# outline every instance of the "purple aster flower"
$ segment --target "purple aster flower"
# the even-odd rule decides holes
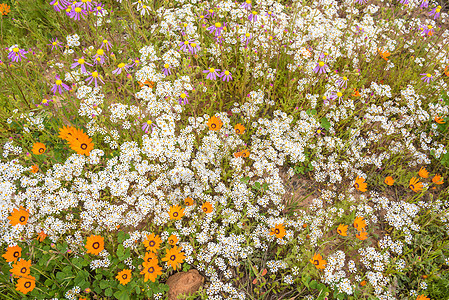
[[[113,72],[112,70],[112,74],[118,75],[116,74],[121,74],[122,70],[126,67],[126,64],[124,63],[120,63],[117,68],[117,70],[116,68]]]
[[[232,75],[228,70],[224,70],[220,75],[219,77],[221,77],[223,81],[225,81],[229,82],[229,80],[233,80]]]
[[[104,83],[104,82],[101,78],[98,72],[97,71],[93,71],[95,72],[92,72],[90,77],[89,77],[84,81],[87,81],[87,85],[88,84],[90,85],[94,80],[95,86],[95,87],[99,87],[98,86],[97,78],[103,85]]]
[[[70,8],[72,9],[66,14],[70,17],[78,21],[79,21],[82,16],[83,20],[85,18],[87,14],[87,10],[83,9],[79,3],[75,4],[75,7]]]
[[[400,0],[399,2],[402,4],[407,5],[409,4],[409,0]]]
[[[435,21],[440,15],[440,12],[442,7],[440,6],[438,6],[434,8],[429,14],[429,16],[435,15],[434,18]]]
[[[345,90],[347,87],[347,82],[348,78],[346,76],[342,76],[344,77],[339,78],[336,82],[339,87],[344,87]]]
[[[187,40],[183,42],[180,42],[179,44],[181,52],[182,51],[187,52],[189,51],[188,47],[191,45],[189,44],[195,41],[193,40]]]
[[[322,61],[319,61],[316,66],[313,70],[315,72],[319,74],[326,73],[327,71],[328,66]]]
[[[102,3],[96,3],[95,7],[92,9],[93,13],[97,16],[103,16],[103,14],[106,10],[103,7]]]
[[[62,47],[62,43],[60,41],[59,42],[57,38],[53,38],[55,39],[50,39],[50,44],[46,44],[49,45],[51,45],[52,46],[51,51],[52,51],[59,46],[60,48],[64,48]]]
[[[220,36],[223,29],[222,24],[219,22],[217,22],[213,25],[212,25],[206,29],[211,33],[211,34],[215,32],[215,36]]]
[[[430,83],[431,80],[433,80],[433,76],[431,74],[427,73],[419,74],[424,77],[421,78],[421,80],[427,83]]]
[[[164,64],[163,72],[165,76],[167,76],[171,75],[171,72],[169,64]]]
[[[77,59],[73,60],[76,62],[71,65],[71,69],[73,69],[77,67],[77,66],[81,66],[81,70],[83,74],[86,74],[87,72],[86,67],[83,65],[87,65],[92,66],[92,64],[85,62],[85,61],[84,57],[79,58],[81,59]]]
[[[432,36],[434,32],[433,26],[431,25],[426,25],[428,26],[423,26],[419,29],[423,31],[421,32],[423,36],[429,35],[427,36]]]
[[[68,6],[70,2],[66,0],[53,0],[50,4],[52,5],[55,10],[56,11],[58,12],[62,10],[65,10]]]
[[[96,55],[93,56],[94,59],[95,57],[95,64],[100,63],[98,64],[102,64],[101,65],[105,63],[105,59],[104,50],[100,48],[96,51]]]
[[[188,47],[191,54],[196,54],[201,50],[200,46],[196,43],[198,42],[193,42],[191,43],[190,43]]]
[[[367,3],[367,0],[356,0],[354,1],[360,4],[362,4],[362,5]]]
[[[180,99],[179,97],[178,101],[180,105],[182,104],[184,105],[189,103],[188,100],[187,96],[188,97],[189,96],[188,92],[184,92],[180,94]]]
[[[251,15],[250,13],[248,17],[249,21],[251,21],[256,22],[257,20],[257,14],[259,14],[255,11],[252,11]]]
[[[242,42],[246,42],[245,43],[246,46],[250,40],[251,40],[252,36],[253,35],[247,32],[242,38]]]
[[[214,17],[215,15],[215,13],[213,9],[209,9],[207,15],[206,13],[206,17]]]
[[[247,0],[243,3],[242,3],[241,7],[245,8],[243,9],[251,10],[252,6],[252,2],[251,0]]]
[[[428,8],[429,2],[428,0],[423,0],[420,6],[421,10],[423,8]]]
[[[108,40],[104,39],[101,46],[100,47],[101,50],[104,46],[106,49],[106,51],[109,51],[112,46],[112,45]]]
[[[37,107],[48,106],[49,106],[49,103],[54,101],[51,99],[43,99],[40,104],[36,104]]]
[[[332,92],[330,96],[329,95],[329,99],[333,100],[337,98],[338,98],[339,102],[340,102],[343,95],[344,94],[340,91],[335,91],[337,92]]]
[[[92,11],[90,10],[94,7],[93,6],[92,0],[82,0],[76,4],[79,5],[85,10]]]
[[[274,14],[271,12],[273,11],[269,11],[264,15],[267,16],[270,18],[274,18]]]
[[[12,60],[14,62],[21,61],[22,58],[26,58],[25,54],[28,52],[23,49],[18,49],[20,48],[16,45],[13,46],[9,48],[10,53],[8,54],[8,58]]]
[[[205,70],[204,69],[203,73],[208,73],[208,76],[207,74],[206,79],[208,79],[215,80],[217,76],[218,76],[220,75],[216,72],[218,72],[221,70],[219,69],[209,68],[211,69]]]
[[[146,133],[147,133],[155,127],[157,126],[150,120],[146,121],[142,126],[142,130]]]
[[[70,87],[64,83],[62,81],[59,76],[60,75],[56,75],[55,78],[55,83],[52,89],[51,90],[55,95],[57,90],[60,93],[58,94],[62,94],[62,88],[63,88],[68,91],[69,89],[70,91]]]

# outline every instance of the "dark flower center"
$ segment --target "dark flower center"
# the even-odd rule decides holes
[[[314,264],[313,262],[314,265],[319,265],[319,261],[318,260],[314,260]]]
[[[171,255],[170,258],[170,260],[175,261],[176,260],[176,256],[175,255]]]
[[[123,274],[122,277],[122,279],[127,279],[127,274]]]
[[[211,127],[215,129],[217,126],[214,122],[213,124],[212,122]]]
[[[20,222],[25,222],[26,219],[25,216],[21,216],[19,219]]]
[[[154,247],[156,243],[155,244],[155,240],[154,242],[153,240],[149,242],[149,246],[152,247]]]
[[[18,256],[20,255],[18,251],[17,251],[13,253],[13,257],[18,258],[16,257],[20,257]]]
[[[86,150],[87,148],[87,144],[83,143],[84,144],[80,144],[82,145],[80,146],[82,150]]]
[[[240,129],[237,128],[236,131],[236,133],[240,134]]]
[[[38,152],[40,153],[44,153],[45,149],[43,148],[39,148]]]
[[[154,271],[154,267],[150,267],[149,269],[148,267],[148,273],[153,273]]]
[[[275,229],[275,231],[274,231],[277,236],[280,232],[280,230],[279,229]]]
[[[173,215],[174,217],[178,217],[179,213],[178,215],[178,212],[174,212]]]
[[[29,281],[27,281],[24,285],[25,288],[30,288],[31,286],[31,282]]]
[[[207,207],[204,207],[203,210],[205,212],[207,212],[208,211]]]
[[[355,183],[354,186],[358,189],[359,188],[359,184],[357,183]]]
[[[20,274],[21,273],[25,274],[27,272],[27,268],[26,267],[22,267],[20,270]]]
[[[410,185],[410,187],[413,191],[415,189],[414,185]]]
[[[100,243],[98,242],[94,242],[92,246],[94,249],[99,249],[100,245]]]

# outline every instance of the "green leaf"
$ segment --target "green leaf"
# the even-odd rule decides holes
[[[129,298],[128,292],[125,290],[121,291],[117,291],[114,295],[118,300],[128,300]]]
[[[316,289],[318,285],[317,281],[313,280],[312,280],[309,285],[311,289]]]
[[[317,113],[316,109],[307,109],[306,112],[309,116],[316,115]]]
[[[113,292],[111,288],[107,288],[105,291],[105,296],[110,297],[113,295]]]
[[[121,243],[120,245],[119,243],[116,253],[119,259],[122,260],[124,255],[124,247]]]
[[[247,183],[249,181],[250,177],[247,176],[240,179],[240,181],[244,183]]]
[[[328,129],[332,126],[331,125],[327,118],[325,117],[324,116],[321,120],[321,127],[325,128],[323,129],[330,130]]]
[[[118,234],[117,239],[118,243],[123,243],[125,239],[125,233],[123,231],[119,231]]]
[[[104,280],[103,279],[100,283],[100,287],[101,289],[105,289],[109,287],[110,285],[110,283],[108,281]]]

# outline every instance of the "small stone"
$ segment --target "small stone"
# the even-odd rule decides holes
[[[202,285],[204,281],[204,277],[200,275],[198,271],[194,269],[192,269],[187,272],[179,272],[173,275],[168,278],[166,283],[169,287],[168,296],[168,300],[173,300],[184,299],[189,296],[195,293]],[[184,297],[179,297],[181,295]]]

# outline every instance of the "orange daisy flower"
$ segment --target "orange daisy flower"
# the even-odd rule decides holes
[[[24,294],[26,294],[31,291],[34,290],[35,286],[35,277],[31,276],[25,276],[27,277],[22,277],[18,279],[16,286],[16,290],[23,293]]]
[[[420,180],[418,179],[414,177],[413,176],[410,180],[409,185],[410,188],[415,192],[421,191],[423,188],[423,183],[418,181]]]
[[[354,221],[354,226],[358,231],[362,231],[365,230],[366,226],[367,226],[365,221],[363,217],[356,217],[356,219]]]
[[[162,257],[162,261],[166,261],[168,265],[173,267],[174,270],[178,270],[177,269],[181,263],[183,263],[185,256],[183,252],[181,252],[179,247],[174,246],[174,247],[168,250],[166,250],[166,255],[163,259]]]
[[[29,217],[29,210],[25,210],[25,209],[22,205],[19,210],[15,209],[14,208],[12,214],[7,218],[10,220],[10,224],[13,226],[18,225],[16,224],[26,225]]]
[[[25,277],[25,276],[30,274],[31,260],[26,260],[22,259],[14,264],[13,263],[13,268],[11,269],[10,270],[11,273],[17,277]]]
[[[245,158],[249,157],[250,153],[247,149],[245,149],[241,151],[241,156]]]
[[[390,186],[392,186],[394,183],[395,181],[391,176],[387,176],[389,177],[386,177],[384,183]]]
[[[40,240],[38,241],[43,242],[47,236],[47,235],[42,229],[41,231],[38,235],[37,240]]]
[[[356,97],[360,97],[361,95],[355,88],[354,91],[351,95],[351,96]]]
[[[37,142],[39,143],[34,143],[33,145],[32,152],[33,154],[38,155],[45,153],[46,149],[46,147],[43,143]]]
[[[276,224],[275,227],[271,228],[270,236],[273,235],[280,239],[284,237],[286,235],[286,231],[284,225],[282,224]]]
[[[30,167],[30,172],[33,173],[37,173],[39,170],[39,166],[38,168],[37,164],[34,164],[34,165]]]
[[[118,273],[118,276],[117,274],[116,279],[118,279],[120,283],[120,284],[125,285],[130,282],[131,278],[131,270],[129,269],[125,269]]]
[[[145,262],[142,264],[143,268],[143,270],[139,273],[143,275],[144,275],[144,282],[146,282],[149,280],[153,282],[155,282],[155,281],[157,277],[158,276],[162,274],[162,269],[157,263],[157,261],[154,261],[150,262]]]
[[[146,252],[144,258],[144,262],[148,262],[148,263],[156,261],[156,265],[158,262],[158,260],[156,254],[152,252]]]
[[[364,178],[362,177],[358,177],[357,175],[354,185],[354,187],[358,190],[362,192],[366,192],[367,190],[367,183],[366,183]]]
[[[177,244],[178,240],[177,236],[173,234],[168,238],[168,243],[173,246]]]
[[[207,213],[211,213],[213,210],[213,208],[211,204],[212,203],[206,202],[202,205],[202,208],[203,212]]]
[[[418,173],[419,176],[423,178],[428,178],[429,176],[429,172],[423,167],[422,166]]]
[[[143,241],[144,246],[145,246],[147,251],[150,251],[156,253],[159,248],[162,241],[159,236],[160,235],[154,235],[154,233],[151,234],[146,236],[147,239]]]
[[[435,120],[436,123],[440,124],[444,124],[446,123],[442,117],[440,116],[435,116],[434,120]]]
[[[184,215],[184,208],[180,208],[182,207],[178,205],[171,207],[169,213],[170,219],[175,220],[180,220]]]
[[[235,125],[234,129],[235,129],[236,134],[240,134],[240,135],[244,133],[245,129],[245,128],[242,124],[238,123],[239,124]]]
[[[217,131],[220,130],[223,125],[223,123],[218,117],[214,116],[212,116],[208,121],[207,126],[208,124],[209,129],[213,131]]]
[[[444,182],[441,175],[437,174],[432,178],[432,182],[439,185],[443,184]]]
[[[366,240],[367,238],[367,232],[364,230],[360,231],[359,231],[358,235],[357,233],[356,236],[359,240]]]
[[[5,262],[14,262],[18,260],[21,256],[21,252],[22,250],[20,246],[16,245],[17,246],[8,247],[6,253],[1,256],[7,261]]]
[[[342,224],[340,224],[337,229],[337,233],[342,236],[347,236],[347,233],[348,225]]]
[[[314,254],[313,258],[309,261],[318,269],[324,269],[326,264],[327,264],[326,260],[324,260],[320,254]]]
[[[379,54],[381,57],[382,58],[387,61],[389,60],[388,58],[391,54],[390,52],[386,51],[385,51],[378,50]]]
[[[8,14],[10,11],[10,6],[5,3],[1,3],[3,4],[0,4],[0,13],[3,15],[8,15]]]
[[[424,295],[417,295],[419,296],[415,299],[418,300],[432,300]]]
[[[88,236],[85,246],[87,250],[87,253],[91,253],[92,254],[97,255],[102,251],[104,250],[104,238],[101,236],[95,235],[91,235],[89,238]]]
[[[184,199],[184,203],[186,206],[190,206],[193,205],[193,199],[190,197],[188,197]]]

